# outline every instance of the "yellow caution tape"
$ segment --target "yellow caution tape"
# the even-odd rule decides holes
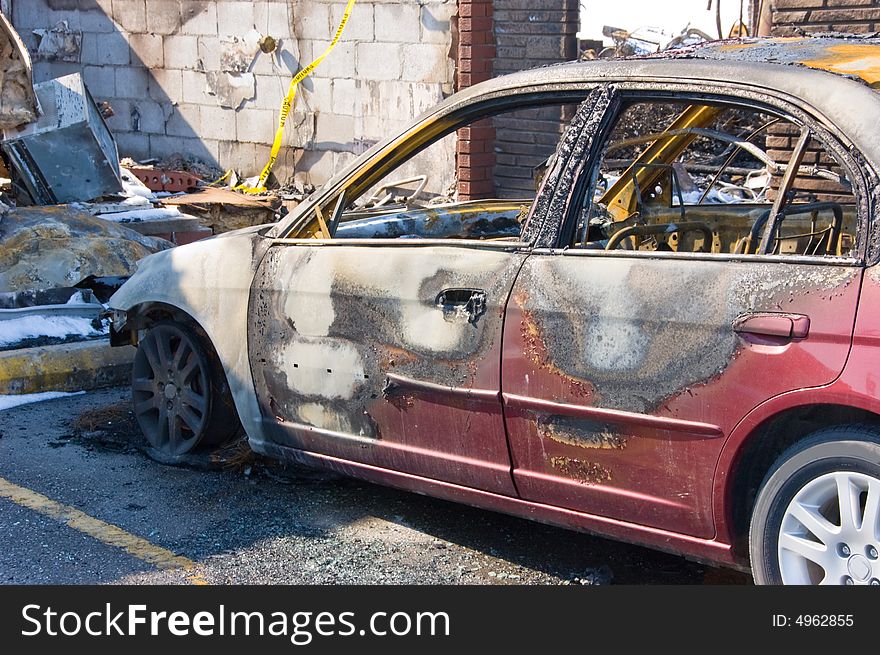
[[[233,171],[231,169],[228,170],[221,176],[212,182],[206,184],[206,186],[211,187],[218,186],[222,183],[226,181],[232,175]]]
[[[298,84],[310,75],[335,47],[340,39],[344,29],[349,19],[356,0],[348,0],[342,19],[330,43],[323,53],[307,66],[299,71],[290,82],[287,94],[283,100],[281,106],[279,120],[268,162],[262,170],[255,187],[248,187],[241,185],[234,188],[250,194],[257,194],[266,191],[265,184],[276,162],[282,143],[283,133],[286,122],[293,105]]]

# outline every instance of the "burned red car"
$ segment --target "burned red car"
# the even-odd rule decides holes
[[[277,224],[241,231],[150,256],[111,300],[114,342],[137,344],[132,383],[135,414],[152,446],[172,456],[227,439],[243,426],[254,451],[410,490],[667,550],[695,559],[752,570],[758,583],[880,585],[880,287],[877,174],[880,169],[880,41],[848,38],[721,42],[649,58],[571,63],[501,77],[452,96],[406,129],[362,155]]]

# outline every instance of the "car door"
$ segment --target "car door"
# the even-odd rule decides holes
[[[512,493],[509,461],[498,394],[501,333],[504,304],[524,255],[493,247],[414,245],[371,247],[338,240],[337,245],[279,244],[271,248],[257,272],[253,301],[259,322],[249,345],[268,438],[283,446],[504,493]]]
[[[502,387],[516,486],[524,498],[611,518],[702,537],[713,536],[712,480],[722,444],[739,420],[764,400],[797,388],[825,385],[839,376],[849,351],[862,270],[856,257],[811,257],[780,254],[752,256],[718,253],[602,249],[602,242],[585,242],[586,247],[535,250],[526,261],[512,291],[505,322]],[[729,208],[718,206],[688,208],[687,222],[697,215],[710,225],[713,241],[725,240],[721,218]],[[797,240],[795,210],[791,209],[791,229],[778,235],[779,242]],[[751,221],[769,211],[761,204],[751,213],[736,212]],[[575,183],[558,191],[572,198]],[[651,212],[642,206],[642,220]]]
[[[272,245],[257,271],[250,301],[249,354],[266,437],[279,446],[499,493],[515,496],[500,397],[501,341],[506,304],[515,279],[528,254],[526,244],[518,240],[333,238],[329,239],[279,239]],[[344,223],[338,234],[358,232],[389,220],[387,212],[376,219]],[[445,225],[452,214],[431,207],[419,215],[427,215],[425,226]],[[597,95],[586,100],[584,110],[602,111]],[[480,225],[487,228],[499,223],[477,217]],[[413,211],[399,215],[412,223]],[[475,206],[465,205],[469,217]]]

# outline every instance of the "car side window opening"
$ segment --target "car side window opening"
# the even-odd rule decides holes
[[[576,248],[749,255],[764,254],[828,257],[852,256],[856,248],[857,202],[844,168],[816,135],[788,119],[749,107],[681,102],[637,101],[624,106],[611,128],[578,219],[571,245]]]
[[[315,208],[311,223],[304,236],[341,239],[466,239],[518,241],[547,164],[555,151],[562,133],[576,110],[576,102],[548,104],[542,104],[484,115],[463,125],[449,127],[446,133],[403,161],[370,171],[366,180],[360,175],[338,193]]]

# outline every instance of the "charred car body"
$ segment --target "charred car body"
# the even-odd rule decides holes
[[[150,443],[172,455],[231,437],[241,422],[255,451],[425,493],[751,570],[759,583],[880,584],[880,415],[878,317],[880,239],[876,219],[880,102],[880,41],[838,38],[721,42],[647,58],[565,64],[499,78],[454,95],[400,134],[370,149],[277,225],[235,232],[149,257],[112,299],[115,342],[138,345],[133,378],[134,409]],[[500,192],[500,182],[466,199],[434,194],[414,163],[455,131],[494,143],[494,172],[537,162],[507,157],[499,131],[506,126],[547,125],[550,116],[561,126],[548,160],[538,167],[533,194]]]

